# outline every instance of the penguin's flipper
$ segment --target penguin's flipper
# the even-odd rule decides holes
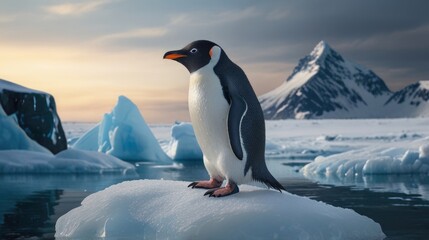
[[[228,117],[228,131],[231,148],[238,159],[241,160],[243,159],[243,152],[241,138],[240,133],[241,135],[241,126],[243,118],[247,111],[247,104],[241,96],[237,96],[231,95],[230,98],[230,107]]]

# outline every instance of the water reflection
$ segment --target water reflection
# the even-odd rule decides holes
[[[99,175],[95,174],[87,175],[82,174],[78,175],[70,174],[63,175],[59,174],[54,174],[50,175],[44,174],[17,174],[15,175],[0,175],[0,191],[3,195],[0,199],[0,215],[11,210],[9,209],[14,209],[17,203],[23,201],[31,196],[31,195],[36,194],[41,191],[52,190],[72,190],[82,192],[93,192],[101,190],[113,184],[127,180],[138,178],[138,175]],[[2,216],[0,219],[0,225],[5,220]]]
[[[316,200],[325,202],[331,205],[339,207],[352,209],[358,213],[372,219],[381,225],[383,231],[387,236],[386,240],[400,240],[419,239],[426,240],[429,235],[429,201],[422,199],[419,195],[394,192],[380,191],[374,191],[357,187],[345,186],[321,185],[306,179],[301,178],[287,183],[286,188],[289,192],[302,196],[309,197]]]
[[[312,175],[310,178],[322,184],[326,184],[338,186],[351,186],[357,189],[368,189],[375,192],[391,192],[408,194],[413,195],[417,195],[423,199],[429,200],[429,176],[422,174],[417,174],[413,175],[377,175],[355,176],[340,178],[338,176],[334,175],[327,176],[323,175]]]
[[[54,207],[59,199],[63,191],[61,190],[47,190],[34,193],[15,203],[15,207],[7,212],[3,216],[3,221],[0,227],[0,232],[2,232],[2,237],[8,239],[35,237],[40,237],[44,236],[46,232],[46,228],[50,228],[49,221],[50,216],[54,214]]]

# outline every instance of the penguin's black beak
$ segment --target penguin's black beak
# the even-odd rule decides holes
[[[187,57],[186,53],[184,52],[186,51],[180,50],[176,50],[174,51],[170,51],[165,53],[163,57],[163,59],[168,59],[175,60],[180,58]]]

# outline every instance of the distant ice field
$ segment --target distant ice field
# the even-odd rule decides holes
[[[328,175],[337,174],[339,178],[365,174],[410,174],[414,173],[427,174],[429,170],[429,159],[426,159],[429,151],[429,118],[411,118],[407,119],[328,120],[280,120],[266,121],[267,140],[266,147],[266,159],[285,159],[289,161],[295,161],[301,165],[312,162],[309,166],[305,167],[303,172],[306,177],[317,179],[322,175]],[[149,124],[151,129],[164,151],[168,151],[171,137],[172,124]],[[64,127],[68,138],[73,138],[96,125],[91,123],[65,123]]]
[[[280,120],[266,121],[266,131],[267,139],[266,154],[267,158],[281,158],[313,160],[316,156],[328,156],[334,154],[392,142],[399,143],[404,143],[403,147],[406,148],[408,143],[429,137],[429,118],[411,118],[407,119],[387,119],[331,120]],[[150,124],[148,125],[163,148],[166,149],[171,137],[171,124]],[[95,123],[85,123],[65,122],[64,127],[67,138],[70,139],[78,137],[95,125]]]
[[[370,146],[380,143],[393,142],[408,142],[424,138],[429,136],[429,118],[410,118],[408,119],[369,119],[347,120],[273,120],[266,121],[267,149],[267,156],[272,157],[279,155],[290,155],[293,157],[303,157],[307,158],[311,155],[331,155],[332,152],[339,153],[354,149]],[[67,138],[70,139],[80,136],[95,125],[96,123],[63,122]],[[173,124],[163,123],[165,124],[149,124],[150,128],[163,147],[169,143],[171,127]]]

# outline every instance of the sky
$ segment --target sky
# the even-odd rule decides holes
[[[429,1],[369,0],[356,1],[346,0],[269,1],[249,0],[222,0],[212,1],[190,0],[168,0],[162,1],[132,0],[1,0],[0,5],[0,78],[50,93],[55,97],[58,111],[62,121],[100,121],[105,113],[110,112],[120,95],[125,95],[137,104],[147,123],[171,123],[176,120],[189,121],[187,98],[189,74],[185,68],[176,62],[162,59],[163,54],[167,51],[181,48],[194,40],[203,39],[211,40],[222,46],[232,60],[244,69],[258,96],[279,86],[287,77],[301,58],[310,53],[317,43],[323,40],[347,59],[371,69],[384,80],[390,89],[395,91],[417,81],[429,79]]]

